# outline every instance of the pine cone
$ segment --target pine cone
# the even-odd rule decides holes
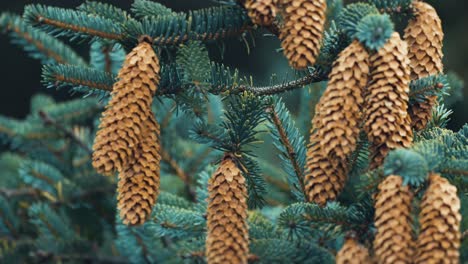
[[[347,171],[345,167],[343,167],[341,163],[333,164],[327,156],[323,152],[316,133],[311,133],[310,145],[307,152],[306,163],[304,182],[305,191],[308,201],[317,204],[322,207],[326,205],[327,202],[335,200],[344,187],[346,180]]]
[[[291,66],[297,69],[304,69],[308,66],[314,64],[319,53],[326,17],[326,0],[317,0],[313,1],[305,0],[282,0],[284,24],[281,30],[280,37],[285,54]]]
[[[129,225],[141,225],[150,217],[152,209],[156,202],[157,197],[159,193],[160,177],[160,162],[161,158],[160,154],[159,123],[152,117],[146,120],[143,140],[138,146],[135,158],[119,175],[118,188],[117,192],[118,208],[120,211],[120,216],[124,224]]]
[[[247,0],[244,7],[248,10],[248,15],[251,19],[253,23],[258,25],[267,26],[272,25],[275,19],[277,11],[278,0]]]
[[[208,189],[209,193],[209,203],[207,211],[207,226],[208,230],[206,242],[206,250],[207,262],[211,264],[216,263],[247,263],[248,253],[249,255],[247,215],[247,191],[244,177],[230,156],[226,156],[221,163],[219,167],[210,180]]]
[[[404,38],[409,46],[409,50],[408,55],[410,59],[411,79],[414,80],[433,75],[439,74],[443,72],[443,65],[442,60],[443,54],[442,50],[444,34],[442,28],[441,21],[433,7],[426,3],[417,1],[413,3],[414,11],[414,18],[410,20],[405,32]],[[421,130],[425,128],[428,122],[432,117],[432,108],[437,102],[437,96],[428,96],[424,102],[418,102],[413,105],[410,110],[410,114],[412,119],[412,127],[417,130]]]
[[[414,253],[414,243],[412,233],[412,219],[411,212],[412,194],[408,186],[403,186],[403,181],[400,176],[390,175],[378,186],[378,192],[375,203],[375,214],[374,218],[377,231],[373,244],[375,256],[378,263],[411,263]]]
[[[449,183],[449,181],[437,174],[431,174],[429,178],[430,183],[428,188],[425,193],[421,202],[421,210],[419,215],[420,229],[421,230],[417,241],[417,250],[415,263],[459,263],[459,252],[461,235],[460,230],[461,215],[460,210],[461,206],[456,187]]]
[[[340,250],[337,254],[336,259],[336,264],[367,264],[372,263],[369,254],[368,249],[363,246],[357,242],[355,238],[347,238],[344,244]]]
[[[369,140],[372,144],[373,158],[371,164],[371,168],[375,168],[381,165],[385,157],[390,150],[402,147],[409,147],[412,142],[413,136],[410,124],[411,120],[407,112],[408,106],[409,78],[409,72],[406,43],[400,39],[399,34],[395,32],[385,45],[370,58],[371,68],[371,80],[367,89],[365,99],[366,104],[364,128],[367,134]]]
[[[344,50],[340,54],[338,58],[333,65],[333,68],[329,76],[329,82],[326,90],[319,101],[316,114],[313,121],[314,127],[317,131],[320,144],[324,154],[331,159],[345,164],[348,156],[355,150],[357,139],[359,135],[363,100],[363,92],[368,80],[369,68],[368,64],[369,54],[360,42],[354,41]]]
[[[129,165],[132,159],[136,154],[139,144],[142,140],[144,127],[143,127],[147,119],[153,116],[151,109],[152,100],[157,88],[160,78],[159,73],[160,69],[158,59],[150,44],[142,42],[128,54],[120,71],[118,77],[119,80],[114,84],[111,94],[112,97],[103,114],[93,147],[93,166],[99,173],[109,175],[116,171],[121,171]]]

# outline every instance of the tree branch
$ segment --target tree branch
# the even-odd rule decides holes
[[[303,181],[304,177],[302,169],[297,160],[297,154],[294,149],[290,142],[286,132],[276,111],[275,111],[273,105],[267,109],[270,113],[273,123],[278,131],[282,144],[285,146],[287,153],[288,158],[293,166],[297,179],[301,187],[301,191],[305,196],[305,187]]]
[[[66,128],[64,126],[53,119],[45,112],[40,110],[39,115],[43,121],[46,125],[49,125],[54,127],[63,133],[66,137],[70,139],[83,149],[91,156],[93,152],[92,149],[88,147],[86,143],[76,136],[73,132]]]

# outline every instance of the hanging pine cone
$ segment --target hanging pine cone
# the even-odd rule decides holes
[[[157,197],[159,193],[160,177],[160,158],[159,123],[152,117],[146,120],[145,129],[142,133],[144,134],[144,139],[138,146],[135,158],[119,175],[119,179],[117,192],[118,208],[120,211],[120,216],[124,224],[129,225],[138,225],[142,224],[150,217],[152,209],[156,202]]]
[[[326,205],[327,202],[335,200],[344,187],[347,172],[345,167],[343,167],[341,163],[334,165],[326,155],[325,156],[321,147],[316,133],[312,133],[307,153],[304,181],[305,192],[308,201],[317,204],[322,207]]]
[[[291,66],[297,69],[305,69],[306,67],[314,64],[319,53],[326,17],[326,0],[317,0],[313,1],[303,0],[282,0],[283,15],[284,19],[284,24],[281,30],[280,38],[282,41],[282,47],[287,58]]]
[[[340,250],[337,254],[336,259],[336,264],[367,264],[372,263],[369,254],[368,249],[363,246],[352,237],[347,237],[344,244]]]
[[[367,134],[369,140],[372,144],[373,157],[371,163],[371,168],[379,167],[390,150],[402,147],[408,147],[411,145],[413,136],[410,124],[411,120],[407,112],[408,106],[409,78],[409,72],[406,43],[400,39],[399,34],[395,32],[385,45],[370,58],[371,68],[371,80],[367,89],[365,99],[366,104],[364,128]]]
[[[212,176],[209,182],[209,202],[207,212],[207,223],[206,254],[208,264],[221,263],[247,263],[248,253],[249,255],[247,216],[247,191],[245,179],[236,164],[228,154],[220,164],[218,169]]]
[[[460,230],[461,215],[460,210],[461,206],[456,187],[449,183],[449,181],[437,174],[431,174],[429,178],[429,186],[425,193],[421,202],[421,210],[419,215],[420,229],[420,233],[417,242],[417,250],[415,263],[459,263],[459,252],[461,235]]]
[[[363,91],[368,81],[369,68],[368,64],[369,54],[361,43],[355,40],[344,50],[340,54],[338,58],[335,62],[331,71],[327,88],[319,101],[316,113],[313,123],[314,127],[317,131],[320,144],[324,154],[333,161],[337,161],[345,164],[348,156],[355,150],[357,139],[359,135],[363,100]]]
[[[374,218],[377,231],[373,244],[374,252],[378,264],[389,263],[412,263],[414,251],[414,243],[412,233],[412,221],[411,210],[412,194],[408,186],[403,186],[403,179],[399,176],[391,175],[381,182],[378,188],[378,192],[375,203],[375,214]]]
[[[151,107],[152,101],[158,85],[160,77],[159,73],[160,69],[159,65],[159,61],[150,44],[142,42],[127,55],[122,68],[118,75],[118,80],[114,85],[111,94],[111,98],[102,116],[98,131],[95,140],[93,148],[93,166],[99,173],[109,175],[116,171],[121,171],[129,165],[133,157],[135,157],[139,144],[142,140],[145,121],[152,116]]]
[[[409,48],[408,55],[410,59],[411,79],[414,80],[433,75],[439,74],[443,72],[443,65],[442,60],[443,54],[442,50],[444,34],[442,28],[441,21],[436,11],[430,4],[418,1],[413,2],[414,13],[414,17],[410,20],[405,32],[404,38],[408,44]],[[432,117],[432,108],[437,102],[437,96],[428,96],[424,102],[417,102],[411,107],[410,112],[412,120],[412,127],[417,130],[421,130],[425,128],[428,122]]]
[[[119,79],[114,85],[110,100],[102,117],[93,148],[93,165],[98,172],[104,174],[111,174],[115,171],[119,171],[118,194],[118,208],[124,224],[137,225],[144,223],[150,215],[159,192],[160,151],[159,128],[151,109],[152,101],[157,89],[160,80],[159,69],[159,61],[150,44],[146,42],[142,42],[128,54],[118,75]]]
[[[367,76],[369,72],[368,61],[369,56],[366,50],[358,41],[353,41],[339,56],[330,74],[327,88],[316,107],[316,114],[313,120],[313,128],[311,132],[310,146],[307,153],[307,159],[305,171],[305,191],[309,201],[325,206],[328,201],[335,200],[343,188],[346,181],[347,168],[347,157],[355,149],[359,130],[361,106],[363,102],[362,91],[367,83]]]
[[[245,3],[245,7],[247,10],[248,15],[251,19],[253,23],[258,25],[267,26],[272,25],[275,19],[277,11],[278,0],[247,0]]]

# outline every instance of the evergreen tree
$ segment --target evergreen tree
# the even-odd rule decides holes
[[[10,13],[0,14],[0,29],[30,56],[41,61],[43,84],[49,88],[65,89],[83,96],[63,103],[41,93],[31,99],[31,113],[22,120],[0,116],[0,141],[8,150],[0,155],[0,263],[380,263],[426,263],[430,262],[465,263],[468,259],[467,225],[468,125],[455,132],[445,128],[451,113],[450,104],[459,99],[463,84],[454,73],[443,73],[442,56],[443,33],[437,12],[429,4],[416,0],[369,0],[345,5],[342,0],[219,0],[213,7],[185,12],[177,12],[155,1],[134,0],[130,12],[105,3],[86,1],[74,10],[36,4],[26,6],[22,16]],[[281,50],[295,72],[294,76],[265,86],[254,85],[254,77],[241,75],[238,70],[213,60],[208,51],[229,41],[245,41],[248,34],[267,31],[281,40]],[[282,96],[290,90],[298,90],[300,106],[293,108],[284,102]],[[68,45],[67,40],[89,48],[89,60],[83,58]]]

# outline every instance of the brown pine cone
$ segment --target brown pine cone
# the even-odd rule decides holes
[[[151,108],[152,100],[160,80],[159,72],[160,70],[159,61],[150,44],[142,42],[128,54],[120,71],[118,77],[119,80],[114,84],[111,94],[111,98],[101,118],[101,122],[95,140],[93,148],[93,166],[99,173],[109,175],[117,171],[121,171],[128,166],[132,159],[136,154],[139,144],[142,140],[145,121],[152,116]]]
[[[423,2],[417,1],[413,3],[414,13],[414,18],[410,20],[405,32],[404,38],[407,43],[409,48],[408,55],[410,59],[411,79],[414,80],[433,75],[439,74],[443,72],[443,65],[442,61],[443,55],[442,51],[444,34],[442,28],[441,21],[435,9],[430,5]],[[432,117],[432,108],[437,102],[437,96],[428,96],[424,102],[418,102],[413,105],[410,110],[410,114],[412,119],[412,127],[417,130],[421,130],[425,128],[428,122]]]
[[[399,34],[395,32],[384,46],[370,58],[371,68],[371,80],[366,91],[365,102],[366,106],[364,115],[365,117],[364,129],[366,132],[369,140],[372,144],[373,157],[371,163],[371,168],[375,168],[381,165],[388,152],[393,149],[410,146],[413,139],[413,134],[410,124],[411,120],[407,112],[408,108],[409,76],[409,71],[407,53],[407,44],[399,38]]]
[[[461,235],[460,230],[461,215],[460,210],[461,206],[456,187],[449,183],[449,181],[437,174],[431,174],[429,178],[430,183],[428,188],[425,193],[421,202],[421,210],[419,215],[420,229],[420,233],[417,242],[417,250],[415,263],[459,263],[459,252]]]
[[[160,154],[159,125],[155,119],[152,117],[146,120],[143,140],[138,146],[135,158],[130,162],[128,167],[123,170],[119,175],[118,187],[117,192],[118,208],[120,211],[120,216],[124,224],[129,225],[141,225],[150,217],[152,209],[156,202],[157,197],[159,193],[160,179],[160,162],[161,158]]]
[[[357,242],[355,238],[347,238],[344,244],[336,256],[336,264],[368,264],[372,263],[369,254],[368,249],[366,248],[358,242]]]
[[[374,252],[377,263],[381,264],[388,263],[412,263],[412,259],[414,254],[414,246],[411,210],[412,206],[412,194],[408,186],[403,186],[403,181],[400,176],[390,175],[378,185],[378,193],[375,202],[375,214],[374,218],[377,231],[373,244]]]
[[[313,1],[305,0],[282,0],[282,7],[284,20],[284,24],[281,29],[280,38],[282,41],[282,47],[287,58],[291,66],[297,69],[305,69],[306,67],[314,64],[319,53],[326,19],[326,0],[317,0]]]
[[[317,131],[320,145],[325,155],[332,160],[339,162],[345,165],[347,157],[355,150],[357,140],[360,130],[361,116],[363,100],[363,92],[368,81],[369,67],[369,55],[364,46],[357,41],[354,41],[344,50],[340,54],[338,58],[333,65],[332,71],[329,76],[329,82],[326,90],[320,99],[313,122],[314,127]]]
[[[249,238],[247,220],[247,190],[245,180],[240,170],[231,157],[227,155],[223,160],[216,171],[210,179],[208,188],[209,194],[209,198],[207,213],[207,223],[206,254],[208,264],[223,263],[247,263],[249,252]]]
[[[267,26],[272,25],[275,19],[277,11],[278,0],[247,0],[245,3],[245,7],[247,10],[248,15],[251,19],[253,23],[258,25]]]
[[[339,194],[343,190],[346,180],[347,170],[341,163],[333,164],[331,160],[324,154],[320,144],[316,133],[312,133],[307,152],[304,181],[305,193],[309,202],[318,204],[320,206],[324,207],[328,201],[336,200]]]

